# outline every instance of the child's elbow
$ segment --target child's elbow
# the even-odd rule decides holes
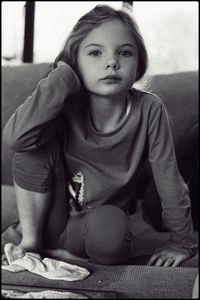
[[[14,134],[13,135],[7,127],[6,125],[5,127],[2,134],[2,143],[3,147],[4,147],[14,152],[18,152],[22,151],[22,146],[20,142],[18,136],[17,138]]]

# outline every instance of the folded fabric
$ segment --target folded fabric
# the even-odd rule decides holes
[[[70,292],[61,292],[49,290],[44,291],[30,292],[25,292],[14,290],[2,290],[2,297],[5,298],[16,298],[20,299],[25,298],[33,298],[35,299],[40,298],[55,299],[53,298],[62,299],[88,299],[88,297],[84,295],[78,293]]]
[[[27,270],[33,273],[40,275],[49,279],[59,280],[74,281],[82,280],[89,276],[90,272],[86,269],[82,267],[64,262],[62,261],[49,258],[43,258],[39,254],[31,252],[27,252],[22,248],[11,243],[7,243],[4,248],[5,257],[2,263],[2,269],[13,272],[18,272],[22,271]]]

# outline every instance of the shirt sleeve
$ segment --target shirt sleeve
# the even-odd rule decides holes
[[[49,73],[48,77],[41,80],[38,84],[35,90],[25,101],[22,105],[20,105],[11,117],[4,128],[3,133],[3,144],[15,152],[26,151],[37,149],[48,140],[54,136],[56,132],[55,120],[64,107],[64,103],[66,98],[75,91],[79,89],[77,76],[73,71],[70,66],[61,65]]]
[[[161,200],[162,207],[163,221],[165,225],[171,232],[171,242],[175,243],[178,246],[190,248],[196,247],[196,242],[193,235],[193,227],[191,215],[191,204],[189,194],[189,190],[180,173],[178,168],[170,125],[166,110],[164,106],[161,102],[158,102],[151,111],[149,118],[148,139],[148,156],[151,166],[157,190]]]

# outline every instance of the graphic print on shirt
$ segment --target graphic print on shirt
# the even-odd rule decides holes
[[[69,184],[69,190],[70,194],[76,202],[77,205],[78,203],[78,206],[82,207],[84,206],[86,202],[85,195],[85,179],[82,173],[80,171],[76,173],[75,174],[71,179],[72,183],[73,184]]]

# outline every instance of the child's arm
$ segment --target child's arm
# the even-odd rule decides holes
[[[49,74],[47,78],[43,79],[39,82],[35,91],[26,100],[22,105],[18,107],[5,126],[3,133],[3,141],[7,147],[11,148],[15,152],[34,150],[38,148],[55,135],[55,125],[53,121],[63,109],[65,100],[67,97],[79,91],[80,87],[80,82],[77,76],[70,66],[62,62],[58,67]]]
[[[175,266],[193,255],[193,251],[196,246],[196,242],[193,237],[193,227],[191,215],[191,205],[189,195],[189,191],[187,186],[179,172],[177,164],[171,131],[166,111],[162,103],[159,101],[152,111],[149,121],[148,141],[149,157],[157,189],[162,202],[163,216],[163,221],[166,227],[171,231],[172,235],[169,243],[165,248],[160,250],[150,259],[149,264],[155,263],[157,265],[162,265],[162,264]]]

